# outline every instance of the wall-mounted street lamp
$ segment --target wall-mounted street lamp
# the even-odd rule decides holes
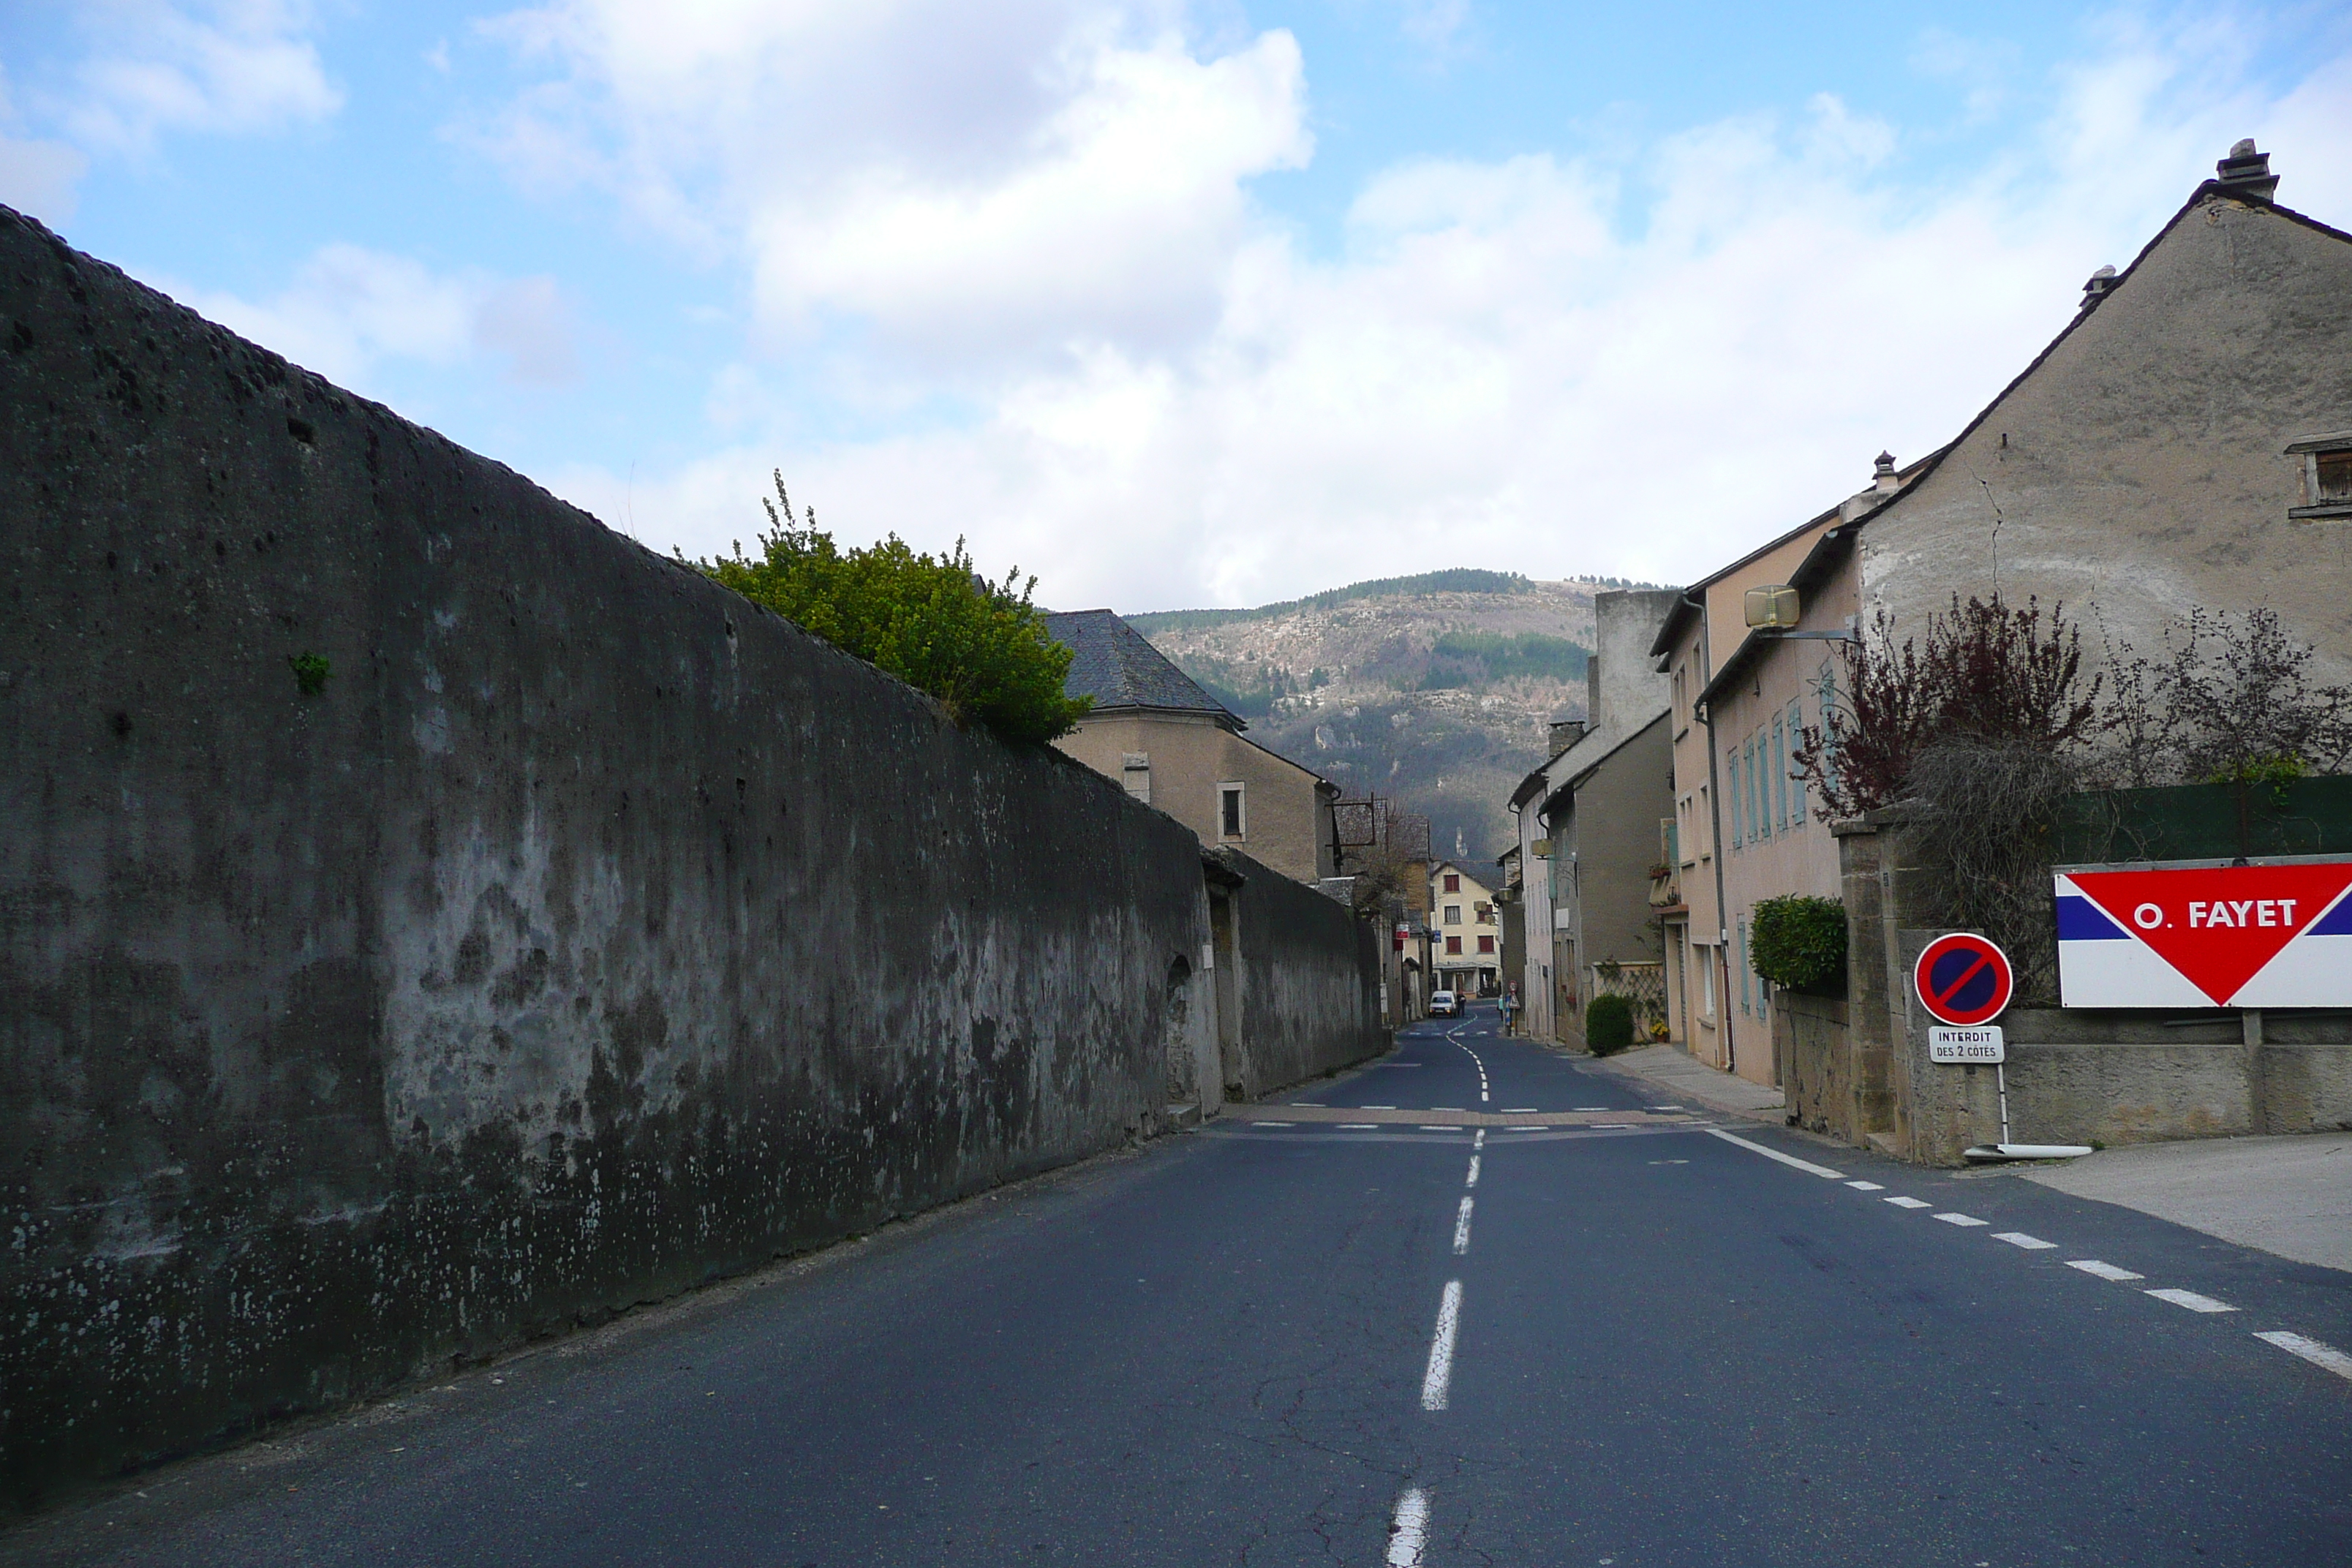
[[[1793,585],[1777,584],[1748,588],[1744,595],[1745,623],[1750,630],[1785,639],[1860,642],[1859,635],[1849,617],[1849,625],[1843,629],[1806,631],[1795,630],[1802,618],[1799,592]]]

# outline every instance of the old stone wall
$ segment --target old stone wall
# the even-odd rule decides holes
[[[598,524],[516,475],[232,336],[0,208],[0,1198],[13,1242],[0,1260],[0,1500],[16,1502],[625,1308],[1127,1140],[1154,1125],[1177,1058],[1216,1058],[1198,970],[1210,933],[1194,836],[1059,753],[957,729],[929,699]],[[1268,970],[1313,956],[1338,987],[1358,943],[1328,922],[1269,935]]]
[[[1381,1054],[1392,1044],[1381,1005],[1381,926],[1359,919],[1343,904],[1235,851],[1214,851],[1216,860],[1245,879],[1233,893],[1239,1049],[1227,1057],[1228,1089],[1251,1100]]]

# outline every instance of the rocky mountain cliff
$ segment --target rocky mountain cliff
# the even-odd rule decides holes
[[[1593,594],[1631,584],[1607,579],[1546,582],[1502,573],[1461,569],[1359,584],[1302,599],[1243,610],[1181,611],[1126,616],[1129,623],[1247,722],[1251,739],[1319,773],[1355,796],[1372,790],[1431,818],[1436,855],[1487,863],[1513,840],[1506,800],[1520,779],[1541,761],[1549,721],[1584,716],[1584,665],[1593,632]]]

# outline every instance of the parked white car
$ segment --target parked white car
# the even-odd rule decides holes
[[[1440,990],[1433,993],[1430,999],[1430,1013],[1432,1016],[1453,1016],[1457,1015],[1459,1010],[1456,994],[1450,990]]]

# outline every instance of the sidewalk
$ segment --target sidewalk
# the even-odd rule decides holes
[[[1785,1121],[1784,1097],[1780,1089],[1759,1086],[1699,1062],[1676,1046],[1658,1044],[1623,1051],[1594,1061],[1599,1069],[1638,1078],[1670,1092],[1679,1101],[1777,1124]]]
[[[2112,1148],[2061,1165],[2018,1168],[2011,1173],[2069,1194],[2128,1207],[2228,1240],[2304,1263],[2352,1271],[2352,1132],[2198,1140]]]

